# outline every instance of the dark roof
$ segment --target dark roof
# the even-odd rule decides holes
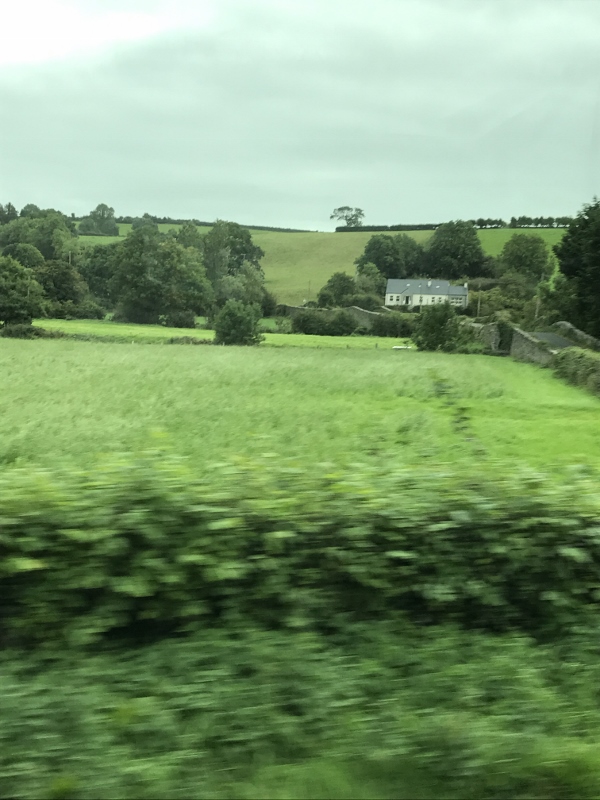
[[[450,285],[449,281],[441,279],[416,279],[388,279],[386,290],[386,294],[407,294],[434,295],[445,294],[453,296],[466,296],[469,290],[464,286],[454,286]]]

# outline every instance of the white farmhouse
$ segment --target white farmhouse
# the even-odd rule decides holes
[[[468,303],[468,285],[452,286],[447,280],[437,279],[391,279],[387,281],[385,305],[392,307],[400,307],[406,309],[446,302],[456,307],[466,307]]]

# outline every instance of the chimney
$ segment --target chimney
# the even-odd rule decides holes
[[[467,289],[468,289],[468,283],[464,283],[464,288]]]

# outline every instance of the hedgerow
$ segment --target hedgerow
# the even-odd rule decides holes
[[[276,629],[302,628],[329,634],[364,620],[387,618],[402,612],[418,624],[455,623],[466,629],[520,630],[542,638],[559,636],[589,622],[590,614],[596,614],[600,581],[600,500],[594,480],[576,476],[557,483],[533,473],[463,479],[451,474],[358,466],[347,474],[302,470],[283,465],[233,465],[217,467],[201,478],[194,477],[182,461],[163,455],[133,461],[123,460],[88,473],[14,469],[0,477],[0,595],[2,599],[0,635],[5,642],[18,644],[63,641],[74,644],[92,642],[114,634],[131,637],[188,631],[241,619]]]
[[[584,387],[596,394],[600,394],[600,354],[587,349],[572,347],[558,351],[553,358],[552,365],[555,371],[560,377],[577,386]]]

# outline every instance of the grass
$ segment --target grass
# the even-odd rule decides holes
[[[168,342],[171,338],[180,339],[188,337],[211,342],[214,338],[214,331],[201,328],[192,329],[178,328],[170,328],[158,325],[141,325],[92,320],[65,320],[49,319],[36,321],[36,325],[48,330],[59,331],[81,338],[87,338],[113,342],[158,344]],[[372,349],[376,348],[389,349],[396,345],[405,345],[409,340],[366,336],[339,337],[265,332],[262,346],[274,347],[356,349]],[[263,320],[263,327],[274,326],[274,320]]]
[[[315,300],[319,290],[334,273],[339,271],[354,274],[354,261],[363,251],[366,244],[373,234],[369,232],[359,232],[348,234],[325,232],[297,233],[285,233],[269,231],[252,231],[253,241],[266,252],[262,262],[268,287],[282,303],[294,305],[301,304],[306,300]],[[490,255],[498,256],[505,242],[517,231],[508,229],[480,230],[478,234],[485,252]],[[559,242],[564,234],[564,229],[519,230],[519,232],[540,235],[550,246]],[[81,237],[83,245],[103,244],[119,241],[119,237]],[[432,235],[432,231],[413,231],[407,233],[422,244]],[[127,235],[131,225],[119,225],[121,237]],[[159,225],[163,232],[180,227],[176,225]],[[204,233],[209,228],[200,228]]]
[[[290,348],[140,347],[136,344],[85,343],[69,340],[0,340],[0,367],[4,387],[0,400],[0,464],[18,461],[51,463],[59,456],[85,464],[102,452],[143,449],[153,442],[152,433],[161,430],[174,450],[204,464],[234,455],[255,456],[269,452],[311,463],[326,461],[345,464],[364,459],[393,457],[412,464],[424,461],[493,463],[498,459],[545,466],[600,461],[600,400],[555,379],[550,371],[502,358],[392,351],[390,339],[385,349],[364,349],[364,338],[336,339],[337,348]],[[301,341],[301,336],[271,334],[274,340]]]

